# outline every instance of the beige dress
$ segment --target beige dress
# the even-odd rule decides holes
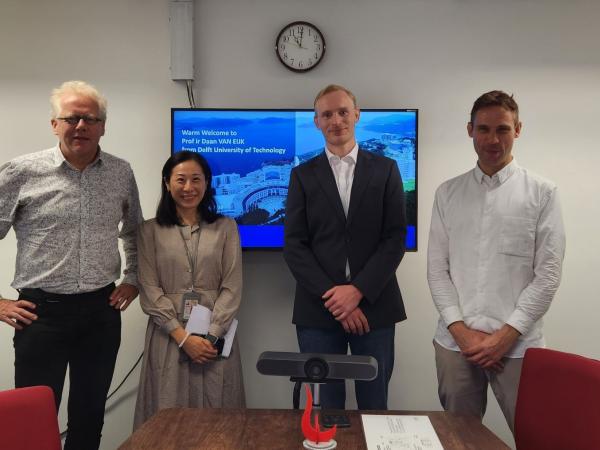
[[[182,351],[168,333],[180,326],[184,327],[182,298],[192,285],[192,276],[182,232],[188,241],[188,249],[194,249],[194,239],[199,239],[194,284],[195,291],[200,294],[200,303],[213,311],[209,334],[222,337],[228,329],[239,308],[242,288],[242,268],[240,242],[236,224],[231,218],[221,218],[211,224],[202,223],[199,227],[182,226],[162,227],[153,219],[143,223],[138,238],[138,272],[141,308],[149,317],[145,341],[144,355],[134,419],[134,430],[160,409],[175,407],[219,407],[236,408],[245,406],[245,401],[239,348],[236,338],[229,358],[203,364],[179,361]]]

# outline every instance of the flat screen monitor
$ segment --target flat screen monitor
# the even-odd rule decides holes
[[[313,122],[314,110],[218,109],[186,109],[172,108],[172,153],[187,150],[202,154],[207,159],[213,174],[212,185],[214,189],[219,212],[235,219],[239,227],[242,247],[248,249],[279,249],[283,247],[285,205],[290,173],[293,167],[321,153],[324,149],[324,138]],[[360,148],[392,158],[397,162],[402,178],[405,193],[408,225],[406,240],[406,250],[417,251],[417,175],[418,109],[363,109],[356,127],[356,138]]]

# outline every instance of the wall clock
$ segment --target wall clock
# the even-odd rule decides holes
[[[296,72],[305,72],[310,70],[317,66],[322,60],[325,53],[325,41],[323,35],[317,27],[310,23],[302,21],[298,21],[286,25],[279,33],[276,40],[275,50],[279,59],[286,68]]]

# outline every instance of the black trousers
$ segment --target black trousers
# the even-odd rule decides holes
[[[37,320],[14,334],[15,359],[15,387],[42,385],[50,386],[54,392],[57,411],[60,404],[67,366],[69,367],[70,384],[68,402],[68,431],[64,450],[95,450],[99,449],[107,393],[110,387],[120,342],[121,322],[120,312],[109,305],[109,296],[114,288],[113,283],[97,291],[72,295],[48,293],[40,289],[22,289],[19,298],[36,303]]]

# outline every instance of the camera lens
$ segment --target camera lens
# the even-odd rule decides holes
[[[319,358],[312,358],[307,360],[304,366],[304,370],[306,377],[313,381],[317,381],[322,380],[326,378],[328,374],[328,365],[323,359]]]

